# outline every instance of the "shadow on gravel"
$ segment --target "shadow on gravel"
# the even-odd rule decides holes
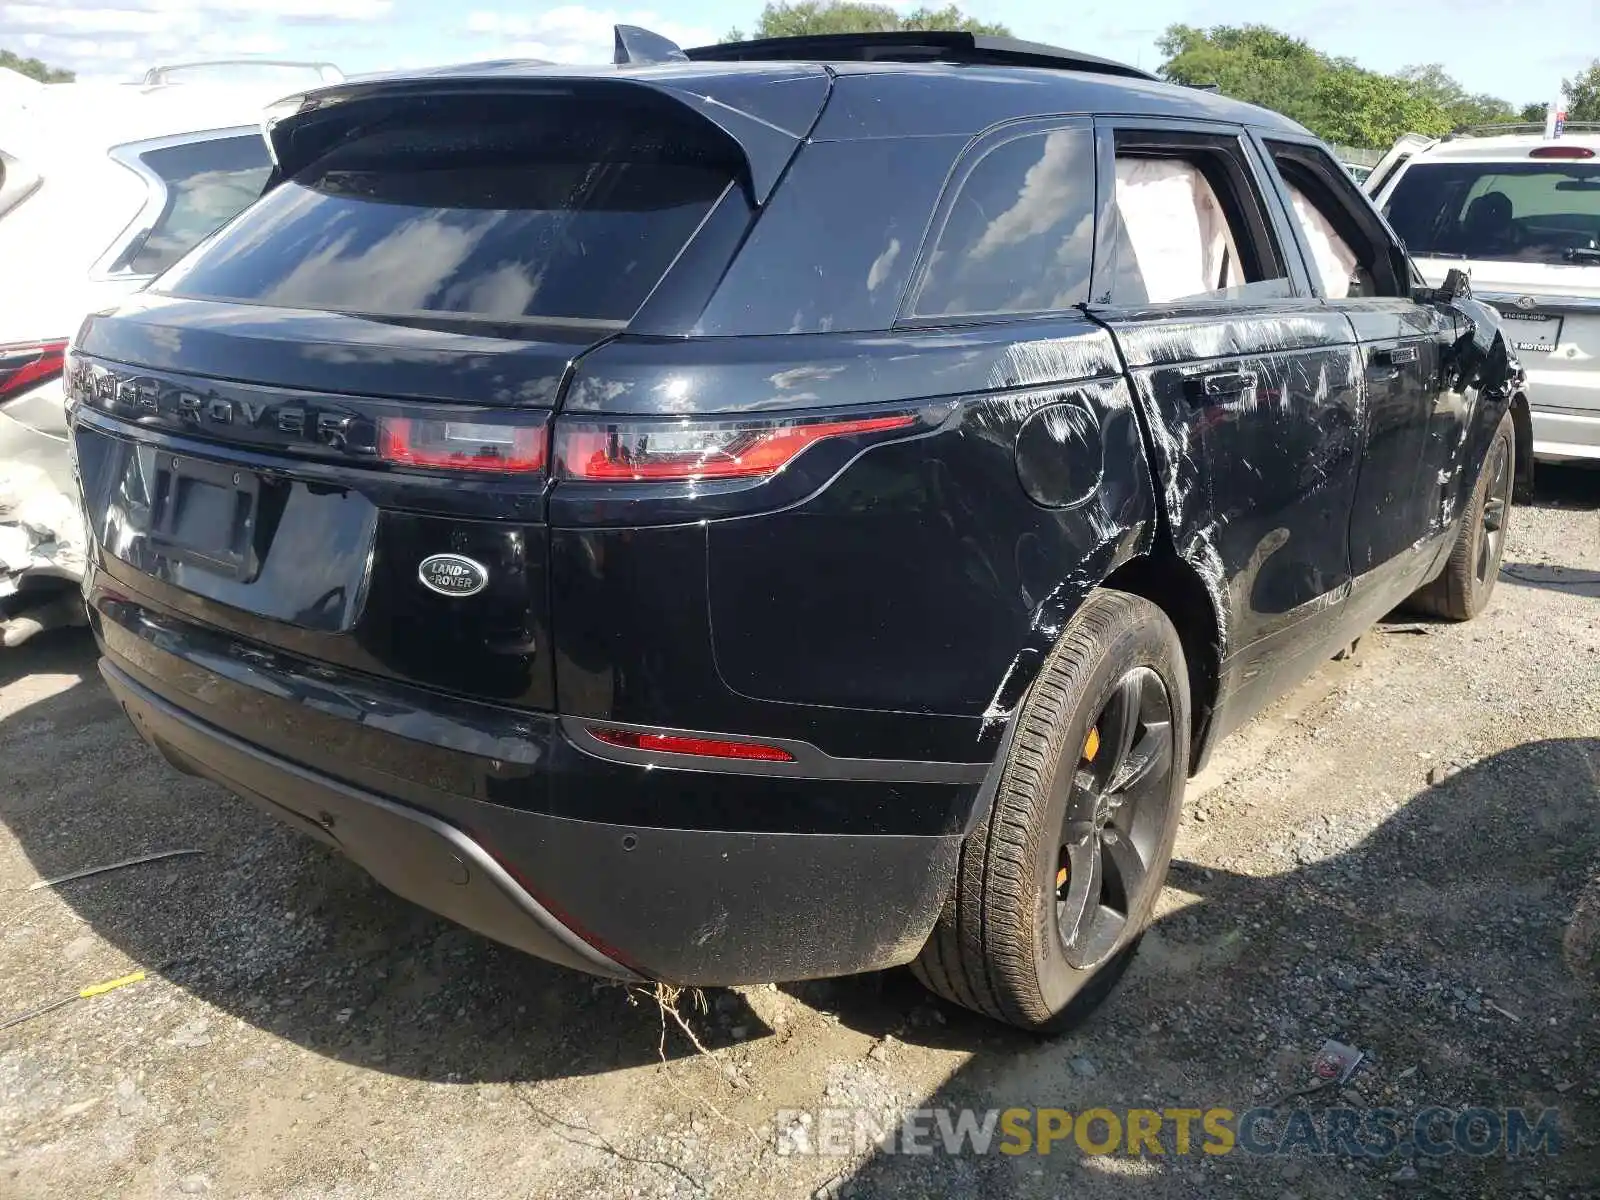
[[[1566,1145],[1555,1160],[1451,1159],[1405,1181],[1437,1195],[1586,1194],[1600,1175],[1600,1092],[1593,1073],[1600,1027],[1600,737],[1529,743],[1476,763],[1420,793],[1366,839],[1342,845],[1335,824],[1312,860],[1265,879],[1175,864],[1171,885],[1194,901],[1158,921],[1119,992],[1075,1034],[1051,1042],[1024,1036],[925,997],[904,971],[791,986],[790,991],[858,1030],[973,1055],[919,1107],[1248,1108],[1303,1079],[1305,1059],[1332,1036],[1372,1055],[1341,1104],[1559,1108]],[[595,1074],[656,1061],[661,1027],[650,1002],[493,944],[391,897],[352,865],[207,784],[177,775],[134,737],[97,678],[87,637],[49,635],[0,658],[0,681],[51,674],[36,699],[0,720],[0,815],[42,878],[163,849],[198,847],[206,854],[65,884],[56,893],[105,941],[217,1009],[321,1055],[398,1076],[445,1081],[533,1081]],[[1394,1194],[1391,1175],[1412,1169],[1402,1156],[1369,1163],[1190,1156],[1088,1158],[1067,1143],[1050,1156],[874,1154],[833,1192],[858,1198],[933,1195],[1038,1198],[1078,1195],[1344,1197]],[[695,1022],[713,1049],[740,1023],[753,1038],[765,1028],[737,993],[716,993],[717,1019]],[[166,1039],[131,995],[113,1011],[129,1038]],[[689,1052],[682,1038],[667,1037],[668,1057]],[[62,963],[63,985],[91,983]],[[13,912],[49,905],[25,894]]]
[[[1332,1159],[1175,1156],[1169,1125],[1166,1156],[1086,1158],[1068,1138],[1049,1156],[876,1154],[829,1194],[862,1198],[936,1194],[1019,1197],[1124,1194],[1159,1196],[1280,1195],[1327,1196],[1395,1194],[1395,1182],[1436,1195],[1591,1196],[1600,1174],[1600,1092],[1594,1072],[1600,1044],[1600,741],[1600,737],[1529,743],[1476,763],[1424,791],[1364,840],[1328,857],[1263,880],[1176,862],[1169,884],[1200,899],[1156,923],[1120,990],[1075,1033],[1055,1041],[1016,1036],[955,1008],[940,1008],[944,1023],[906,1020],[917,1004],[915,984],[901,973],[833,984],[832,1006],[849,1027],[921,1043],[965,1046],[974,1058],[917,1107],[989,1110],[1014,1107],[1250,1109],[1310,1080],[1304,1065],[1327,1037],[1360,1047],[1371,1057],[1350,1085],[1298,1102],[1313,1110],[1341,1106],[1558,1108],[1565,1143],[1559,1157],[1510,1161],[1502,1156],[1417,1162],[1404,1152],[1375,1162]]]
[[[1501,580],[1513,586],[1538,588],[1591,598],[1600,598],[1600,571],[1596,571],[1529,563],[1504,563],[1500,569]]]
[[[1535,477],[1535,503],[1582,511],[1600,510],[1600,468],[1588,465],[1576,465],[1540,462]]]
[[[0,685],[40,676],[40,698],[0,719],[0,815],[41,879],[168,849],[200,848],[204,855],[139,866],[61,885],[55,892],[100,937],[142,966],[155,969],[205,1003],[319,1054],[391,1074],[436,1081],[533,1081],[596,1074],[657,1061],[662,1029],[654,1000],[632,998],[623,988],[541,962],[440,919],[390,894],[337,854],[279,825],[242,800],[175,771],[138,739],[97,675],[94,643],[82,630],[45,635],[0,655]],[[709,1048],[727,1043],[731,1026],[760,1037],[767,1029],[740,995],[717,995],[720,1022],[695,1022]],[[41,907],[37,894],[0,897],[0,908],[26,912]],[[693,1052],[681,1036],[668,1035],[664,1049],[669,1060]],[[61,985],[69,991],[96,981],[64,967]],[[144,1020],[132,1001],[117,1010],[132,1028]],[[161,1040],[174,1031],[151,1028],[139,1036]],[[5,995],[5,1004],[23,1008],[25,997]]]

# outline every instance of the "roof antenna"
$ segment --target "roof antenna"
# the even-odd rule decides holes
[[[688,57],[674,42],[660,35],[637,26],[619,24],[614,26],[614,64],[619,66],[670,62],[688,62]]]

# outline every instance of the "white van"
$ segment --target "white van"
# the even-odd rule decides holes
[[[1366,186],[1430,284],[1439,284],[1452,266],[1468,270],[1475,297],[1493,303],[1505,316],[1515,350],[1527,372],[1535,457],[1552,460],[1600,459],[1600,126],[1567,125],[1561,137],[1545,138],[1539,126],[1487,127],[1481,137],[1470,131],[1441,140],[1407,134],[1374,169]]]

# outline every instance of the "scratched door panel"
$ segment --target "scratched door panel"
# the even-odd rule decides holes
[[[1223,691],[1240,693],[1228,707],[1238,721],[1291,683],[1287,676],[1312,667],[1338,632],[1339,609],[1349,589],[1348,524],[1355,494],[1364,418],[1359,354],[1350,323],[1314,300],[1288,300],[1250,309],[1232,303],[1186,307],[1183,315],[1126,313],[1108,321],[1125,354],[1138,398],[1149,416],[1160,496],[1179,550],[1205,580],[1217,607],[1224,639]]]
[[[1402,298],[1366,298],[1333,302],[1349,317],[1360,340],[1367,388],[1369,418],[1350,530],[1352,568],[1359,586],[1379,609],[1398,602],[1419,584],[1433,556],[1428,552],[1448,529],[1442,501],[1459,465],[1463,426],[1462,413],[1442,384],[1441,358],[1445,342],[1454,337],[1454,321],[1445,311]]]

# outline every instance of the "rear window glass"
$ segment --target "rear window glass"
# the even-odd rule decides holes
[[[497,114],[492,102],[429,108],[364,130],[270,192],[223,235],[162,280],[160,289],[184,295],[389,316],[466,316],[494,319],[567,319],[624,322],[634,314],[735,176],[726,154],[641,113],[616,114],[555,99],[523,102]]]
[[[1410,166],[1398,181],[1385,206],[1385,215],[1412,255],[1542,263],[1600,263],[1600,164],[1552,161],[1522,163],[1423,163]]]
[[[1095,171],[1093,136],[1085,127],[1022,136],[999,145],[983,156],[965,179],[950,208],[912,305],[912,314],[925,317],[1040,312],[1063,309],[1087,300],[1094,237]]]
[[[139,159],[165,184],[164,208],[148,232],[130,246],[113,269],[143,275],[159,273],[258,198],[272,167],[263,138],[258,133],[240,136],[208,139],[140,152]]]

